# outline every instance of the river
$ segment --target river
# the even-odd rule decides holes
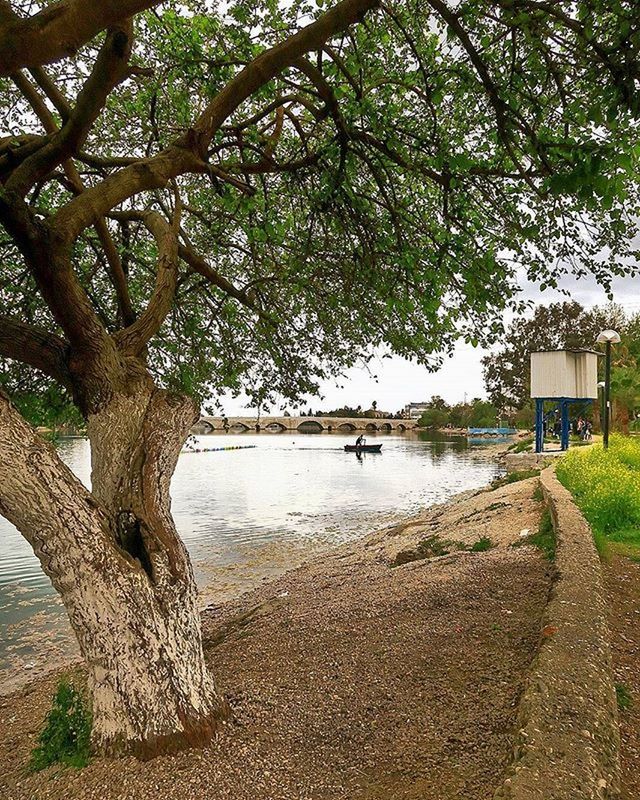
[[[203,602],[221,602],[329,547],[366,534],[467,489],[487,484],[500,470],[493,461],[482,455],[482,445],[470,445],[465,438],[422,433],[370,435],[367,441],[383,442],[382,453],[357,456],[343,452],[343,444],[353,442],[355,437],[338,434],[241,434],[198,436],[196,447],[215,451],[182,453],[172,483],[172,507],[176,524],[191,554]],[[63,660],[75,647],[62,608],[25,539],[6,521],[0,517],[0,678],[25,670],[40,671],[49,661]],[[65,439],[58,444],[62,457],[83,482],[90,484],[90,458],[88,441],[81,439]]]

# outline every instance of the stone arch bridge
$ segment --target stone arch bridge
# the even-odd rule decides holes
[[[380,432],[403,432],[417,427],[417,421],[408,419],[317,417],[313,416],[305,417],[281,416],[257,417],[212,417],[206,416],[201,418],[191,431],[198,433],[258,431],[277,432],[296,431],[305,433],[336,432],[346,433],[359,431]]]

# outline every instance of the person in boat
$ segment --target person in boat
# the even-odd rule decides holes
[[[356,444],[355,442],[356,447],[362,447],[364,444],[364,435],[362,434],[357,437],[356,442]]]

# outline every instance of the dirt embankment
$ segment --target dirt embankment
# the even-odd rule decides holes
[[[542,504],[533,498],[535,479],[433,509],[415,519],[314,560],[234,602],[204,611],[208,661],[232,707],[233,717],[210,747],[142,763],[126,758],[115,764],[98,759],[82,771],[52,769],[36,775],[25,775],[27,760],[50,700],[53,678],[39,681],[0,703],[0,796],[12,800],[51,798],[144,799],[304,800],[408,798],[490,800],[512,752],[517,706],[528,669],[538,643],[542,616],[549,589],[549,569],[539,552],[529,546],[511,548],[524,531],[537,529]],[[418,554],[416,559],[395,567],[400,552]],[[491,548],[477,553],[469,550],[482,539]],[[421,543],[437,541],[440,556]]]

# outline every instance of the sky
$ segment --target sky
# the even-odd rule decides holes
[[[395,413],[408,403],[426,401],[434,395],[440,395],[450,404],[477,397],[486,397],[482,376],[481,357],[490,351],[460,343],[450,358],[446,358],[442,368],[437,372],[431,373],[423,366],[399,357],[386,358],[376,357],[370,363],[368,368],[351,368],[340,381],[326,381],[320,384],[321,398],[310,398],[307,408],[328,410],[345,406],[369,408],[374,399],[379,410]],[[574,300],[586,307],[608,304],[608,300],[603,289],[590,279],[575,280],[568,276],[559,282],[559,288],[568,291],[566,295],[557,290],[540,291],[536,285],[523,284],[522,297],[538,304]],[[615,279],[612,288],[615,302],[620,304],[630,313],[640,312],[640,277]],[[230,416],[251,414],[246,398],[223,398],[225,414]],[[280,413],[280,409],[274,409],[274,413]]]

